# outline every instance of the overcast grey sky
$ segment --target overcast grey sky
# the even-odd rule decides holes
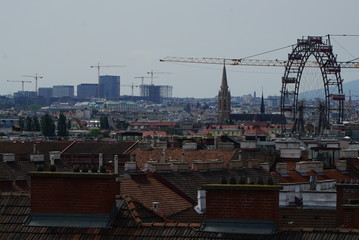
[[[123,68],[102,68],[101,74],[121,75],[121,84],[139,84],[140,80],[133,77],[146,76],[148,71],[170,72],[173,74],[161,74],[154,80],[155,84],[173,85],[173,97],[214,97],[218,93],[223,67],[218,65],[160,63],[159,59],[168,56],[240,58],[294,44],[299,37],[311,35],[342,34],[359,34],[358,16],[359,0],[340,1],[336,0],[304,0],[300,1],[280,0],[250,0],[246,1],[236,0],[131,0],[126,1],[116,0],[0,0],[0,71],[1,95],[12,93],[21,90],[21,83],[10,83],[5,80],[32,80],[21,76],[37,73],[45,77],[38,82],[39,87],[49,87],[55,85],[74,85],[97,82],[97,71],[88,67],[99,62],[103,65],[127,65]],[[279,95],[284,68],[276,68],[227,66],[228,81],[232,97],[260,91],[263,85],[264,95]],[[332,43],[339,60],[350,60],[359,56],[359,37],[334,37]],[[278,52],[256,57],[256,59],[286,59],[291,47]],[[359,71],[345,70],[341,75],[347,81],[359,79]],[[25,85],[25,90],[34,90],[35,82]],[[125,94],[130,94],[130,88],[124,86],[121,91]],[[139,94],[136,88],[135,95]],[[148,78],[145,83],[150,83]]]

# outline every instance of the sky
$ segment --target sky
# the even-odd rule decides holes
[[[154,84],[173,86],[173,97],[183,97],[208,98],[217,96],[220,86],[223,66],[219,65],[167,63],[158,60],[167,56],[182,57],[200,57],[243,58],[295,44],[298,38],[309,35],[322,36],[329,34],[359,35],[358,20],[359,0],[340,1],[336,0],[304,0],[300,1],[282,0],[180,0],[60,0],[0,0],[0,95],[6,95],[21,90],[21,83],[8,81],[33,81],[25,84],[25,90],[34,91],[35,85],[32,78],[22,77],[37,73],[44,77],[38,81],[38,87],[50,87],[54,85],[77,85],[81,83],[97,83],[97,70],[90,65],[120,65],[126,67],[101,67],[101,75],[121,75],[121,85],[138,85],[142,81],[134,77],[149,76],[147,72],[154,71],[168,74],[155,74]],[[285,68],[227,66],[228,82],[232,97],[263,91],[264,95],[280,95],[281,79]],[[359,37],[332,36],[333,52],[338,55],[338,61],[346,61],[359,57]],[[257,56],[253,59],[286,59],[293,48],[289,47],[279,51]],[[341,74],[345,82],[359,79],[359,71],[346,69]],[[121,86],[121,94],[131,95],[131,87]],[[144,83],[150,84],[150,79],[146,78]],[[139,95],[139,89],[135,88],[135,95]]]

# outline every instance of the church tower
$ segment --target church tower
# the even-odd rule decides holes
[[[263,92],[262,90],[261,104],[260,108],[260,112],[263,116],[265,113],[265,106],[264,101]]]
[[[218,95],[218,115],[217,120],[219,124],[224,124],[230,119],[231,107],[231,97],[230,92],[228,89],[227,78],[225,64],[223,68],[222,81],[221,86]]]
[[[260,110],[259,121],[261,122],[265,122],[266,118],[265,117],[265,107],[263,93],[263,89],[262,92],[261,103]]]

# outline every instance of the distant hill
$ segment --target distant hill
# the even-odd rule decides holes
[[[343,92],[347,97],[349,94],[349,90],[351,90],[352,100],[356,100],[359,99],[359,79],[357,80],[350,81],[346,82],[344,79],[343,86]],[[300,99],[302,96],[300,95],[311,96],[309,95],[313,95],[319,90],[311,90],[313,91],[308,91],[304,93],[300,94],[299,95]],[[324,91],[323,88],[320,90]]]

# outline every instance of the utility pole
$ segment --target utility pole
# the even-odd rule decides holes
[[[96,64],[98,65],[93,65],[89,67],[92,68],[97,68],[98,78],[98,97],[100,97],[100,69],[104,67],[127,67],[123,65],[100,65],[100,63]]]
[[[22,84],[22,92],[24,92],[24,83],[31,83],[31,81],[19,80],[7,80],[7,82],[21,82]]]
[[[23,75],[23,77],[30,77],[35,79],[35,87],[36,97],[38,93],[37,85],[38,86],[37,82],[39,80],[37,79],[41,79],[44,77],[42,76],[38,76],[38,75],[36,72],[35,75]]]

